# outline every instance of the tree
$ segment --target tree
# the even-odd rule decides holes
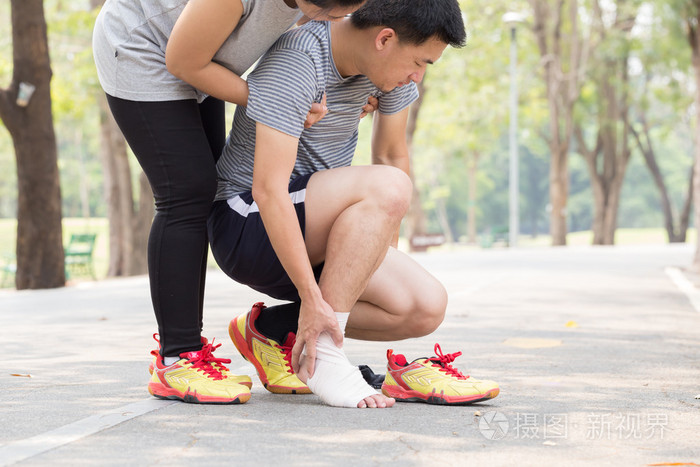
[[[129,276],[147,273],[147,241],[154,212],[153,195],[145,174],[140,170],[138,181],[139,192],[138,205],[135,203],[132,186],[132,174],[125,140],[109,109],[104,93],[100,89],[97,98],[100,110],[100,134],[101,141],[100,152],[103,169],[104,187],[109,223],[110,252],[109,259],[108,276]],[[90,0],[93,8],[99,8],[105,0]]]
[[[57,149],[52,116],[50,85],[52,75],[48,46],[47,29],[42,0],[11,0],[11,13],[13,48],[13,72],[12,81],[8,89],[0,89],[0,117],[11,135],[15,150],[18,183],[17,238],[17,262],[16,285],[18,289],[33,289],[59,287],[65,285],[64,259],[62,241],[61,208],[61,197],[57,159]],[[34,94],[24,93],[33,88]]]
[[[695,225],[700,227],[700,28],[700,0],[688,0],[683,7],[683,13],[688,42],[692,51],[692,65],[694,70],[696,85],[695,100],[696,122],[695,157],[693,183],[693,197]],[[696,270],[700,270],[700,240],[698,240],[692,266]]]
[[[532,9],[534,22],[532,28],[536,38],[541,58],[549,112],[549,134],[547,138],[551,153],[550,176],[550,230],[553,245],[565,245],[567,232],[566,211],[569,185],[568,176],[568,155],[574,128],[573,112],[574,106],[580,95],[582,77],[586,67],[590,41],[583,37],[579,29],[579,0],[529,0]]]
[[[427,224],[426,217],[421,204],[421,195],[417,187],[414,166],[414,136],[416,132],[418,121],[418,116],[423,102],[425,90],[424,80],[418,83],[419,98],[410,105],[406,131],[406,139],[411,161],[410,166],[410,177],[413,183],[412,196],[410,207],[406,217],[406,235],[409,239],[416,235],[422,235],[427,233]],[[409,248],[411,251],[415,248],[409,240]]]
[[[636,21],[636,7],[626,0],[620,0],[614,5],[601,6],[600,0],[592,0],[594,16],[594,29],[599,39],[590,71],[591,77],[591,85],[595,88],[592,106],[594,117],[590,120],[597,121],[595,142],[592,149],[587,146],[581,121],[575,124],[575,133],[579,151],[585,158],[589,172],[594,200],[593,237],[593,245],[613,245],[616,228],[620,197],[626,171],[631,154],[630,141],[629,65],[630,53],[630,33]]]

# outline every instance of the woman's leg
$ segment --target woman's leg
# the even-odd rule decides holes
[[[215,163],[217,162],[223,150],[226,138],[225,121],[225,106],[224,101],[209,96],[208,98],[198,105],[204,131]],[[202,258],[200,280],[199,314],[200,332],[203,328],[203,305],[205,288],[208,252],[206,251]]]
[[[177,356],[183,352],[201,349],[201,309],[207,249],[206,221],[216,190],[215,158],[203,124],[199,107],[195,100],[159,102],[141,102],[129,101],[108,96],[110,107],[115,118],[148,178],[154,193],[156,209],[148,244],[148,257],[151,295],[160,335],[162,356]]]

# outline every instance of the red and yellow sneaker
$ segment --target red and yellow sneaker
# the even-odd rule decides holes
[[[492,381],[480,381],[463,374],[457,369],[450,365],[462,352],[443,355],[440,347],[437,343],[434,348],[437,357],[421,358],[415,360],[409,364],[404,355],[394,354],[392,349],[387,350],[388,368],[381,392],[387,396],[392,397],[399,401],[416,401],[442,405],[459,405],[472,403],[494,398],[499,394],[499,385]]]
[[[157,358],[152,376],[147,389],[153,396],[164,399],[173,399],[191,403],[234,404],[247,402],[251,396],[249,388],[236,382],[227,375],[227,369],[224,364],[230,363],[230,359],[221,359],[213,357],[213,353],[220,345],[205,344],[200,351],[181,353],[180,360],[169,366],[164,366],[161,358]]]
[[[241,384],[250,388],[252,387],[252,381],[250,377],[246,375],[235,375],[229,372],[228,368],[222,365],[221,368],[221,372],[225,374],[234,381],[239,384]],[[160,344],[159,337],[158,333],[153,333],[153,339],[158,343],[158,348],[151,351],[150,354],[154,357],[150,363],[148,368],[149,374],[153,374],[155,366],[157,361],[160,357]],[[202,344],[204,345],[208,344],[208,339],[202,335],[201,340]]]
[[[294,372],[291,365],[291,351],[295,341],[295,334],[290,332],[284,342],[280,344],[275,341],[264,336],[255,328],[255,321],[265,307],[262,301],[254,304],[250,312],[238,316],[231,321],[229,327],[229,334],[234,344],[244,358],[253,364],[264,387],[270,392],[281,394],[308,394],[312,391],[300,380]]]

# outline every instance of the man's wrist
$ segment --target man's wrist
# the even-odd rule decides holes
[[[308,286],[304,286],[298,289],[298,291],[301,301],[307,303],[313,303],[322,300],[322,295],[320,290],[318,286],[314,280],[313,284],[309,284]]]

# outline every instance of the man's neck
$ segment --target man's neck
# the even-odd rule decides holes
[[[331,46],[333,58],[336,68],[342,77],[347,77],[362,74],[362,56],[361,51],[364,46],[363,40],[367,38],[353,27],[349,18],[346,18],[341,21],[331,23]]]

